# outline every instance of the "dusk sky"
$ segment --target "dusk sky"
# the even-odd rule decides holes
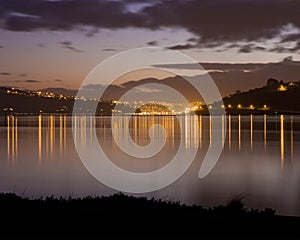
[[[88,73],[99,63],[109,57],[119,52],[137,47],[156,46],[181,51],[199,61],[203,67],[211,72],[223,95],[239,89],[246,89],[264,84],[269,77],[277,78],[286,81],[299,80],[300,67],[300,0],[229,0],[142,1],[54,0],[49,1],[37,0],[0,0],[0,82],[2,86],[13,86],[31,89],[37,89],[49,87],[61,87],[71,89],[78,88]],[[141,72],[125,75],[130,80],[137,80],[153,76],[163,79],[164,73]],[[193,66],[182,66],[179,62],[177,66],[167,66],[185,68],[187,76],[193,76]]]

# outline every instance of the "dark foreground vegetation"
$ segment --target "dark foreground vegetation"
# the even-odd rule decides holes
[[[132,197],[121,194],[117,194],[107,197],[101,197],[71,198],[67,199],[50,197],[32,200],[20,197],[14,194],[0,194],[1,230],[1,238],[34,238],[38,239],[45,238],[68,238],[72,239],[81,238],[105,238],[134,238],[138,239],[145,238],[168,238],[172,239],[181,238],[185,239],[190,238],[202,239],[215,238],[234,238],[238,239],[245,238],[273,239],[278,238],[299,238],[300,219],[293,217],[277,216],[272,208],[260,211],[255,209],[249,210],[245,209],[241,199],[237,198],[232,200],[224,206],[218,206],[211,208],[204,208],[200,206],[188,206],[177,203],[151,199]]]

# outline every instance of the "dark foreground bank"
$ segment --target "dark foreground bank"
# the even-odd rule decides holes
[[[216,238],[221,239],[228,238],[232,239],[251,238],[268,239],[280,238],[284,239],[291,238],[300,238],[299,230],[300,224],[300,218],[279,216],[275,215],[275,211],[271,209],[260,210],[247,210],[240,199],[234,199],[225,205],[206,209],[200,206],[186,206],[181,204],[150,199],[132,197],[121,194],[117,194],[107,197],[92,197],[73,199],[56,199],[51,197],[33,200],[20,197],[14,194],[0,194],[1,227],[0,238],[52,238],[68,238],[72,239],[79,238],[105,238],[137,238],[168,238],[172,239],[179,238],[192,238],[201,239]]]

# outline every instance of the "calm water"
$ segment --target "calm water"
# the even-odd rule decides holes
[[[244,196],[247,207],[263,208],[268,207],[275,208],[279,214],[294,215],[300,216],[300,116],[228,116],[226,123],[227,129],[222,129],[222,136],[225,141],[224,149],[216,166],[206,178],[200,180],[197,176],[200,166],[207,149],[210,147],[212,131],[209,117],[187,116],[177,119],[171,116],[167,117],[123,117],[115,126],[114,131],[123,131],[122,125],[129,124],[129,134],[138,145],[145,145],[149,144],[148,128],[157,123],[165,127],[167,139],[164,148],[157,156],[146,159],[131,158],[120,150],[113,140],[111,132],[111,117],[92,118],[88,117],[77,117],[76,124],[79,130],[75,132],[75,138],[80,139],[82,148],[93,141],[90,137],[91,127],[96,126],[98,139],[102,147],[113,162],[122,168],[135,172],[143,172],[152,171],[160,168],[170,161],[175,155],[181,140],[187,149],[199,148],[197,156],[189,170],[178,180],[168,187],[158,191],[146,194],[147,196],[208,206],[225,203],[234,196],[240,194]],[[9,116],[8,121],[8,127],[4,126],[4,118],[1,118],[0,137],[0,192],[14,192],[29,197],[37,197],[49,195],[65,196],[107,195],[116,192],[95,180],[84,167],[76,152],[72,132],[72,118],[64,116],[50,116],[16,117]],[[182,129],[184,138],[180,139],[181,134],[178,121],[182,121],[184,128]],[[162,139],[155,139],[158,143]]]

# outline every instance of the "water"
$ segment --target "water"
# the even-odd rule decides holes
[[[125,137],[129,134],[137,144],[144,146],[150,143],[148,129],[154,124],[161,124],[166,130],[166,142],[162,150],[158,155],[145,159],[133,158],[121,151],[112,136],[110,117],[99,117],[95,118],[78,116],[76,120],[76,130],[74,136],[80,142],[81,148],[92,144],[91,131],[95,125],[99,142],[111,161],[120,167],[133,172],[146,172],[155,170],[165,166],[174,156],[182,140],[186,149],[198,149],[198,153],[192,165],[182,177],[169,186],[161,190],[145,194],[135,194],[192,204],[199,204],[205,206],[210,206],[225,203],[236,195],[243,195],[247,208],[275,208],[279,214],[300,216],[300,192],[299,188],[300,172],[299,160],[300,152],[300,116],[231,116],[223,117],[222,132],[222,137],[225,141],[224,149],[217,164],[210,174],[202,180],[198,178],[198,172],[206,152],[211,145],[212,128],[210,116],[181,116],[178,121],[174,116],[149,117],[122,117],[116,124],[114,130],[117,136]],[[0,192],[14,192],[27,197],[53,196],[76,197],[90,195],[108,195],[116,192],[97,181],[86,169],[79,158],[75,148],[72,132],[72,118],[65,116],[34,116],[30,117],[10,116],[5,127],[3,118],[1,118],[0,137]],[[153,139],[159,144],[164,143],[156,134]],[[129,124],[128,133],[121,127]],[[180,120],[184,127],[181,136],[180,125]]]

